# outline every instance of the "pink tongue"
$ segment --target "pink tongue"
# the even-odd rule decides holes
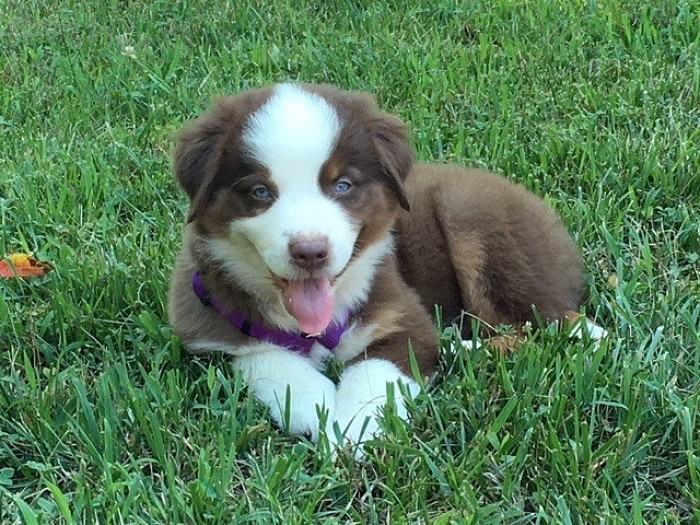
[[[318,335],[324,332],[331,320],[335,309],[335,300],[330,281],[326,276],[321,278],[312,278],[288,282],[283,291],[285,302],[285,306],[290,314],[296,319],[300,330],[310,335]]]

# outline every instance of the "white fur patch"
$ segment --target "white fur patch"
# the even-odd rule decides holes
[[[341,376],[336,396],[335,415],[336,423],[346,442],[358,445],[381,434],[381,430],[378,419],[381,411],[388,401],[387,395],[388,391],[387,387],[391,385],[398,416],[407,421],[408,416],[405,403],[398,383],[405,385],[410,395],[415,396],[420,390],[419,385],[404,374],[391,362],[378,359],[369,359],[350,366]],[[362,457],[362,450],[358,447],[355,452],[358,457]],[[333,442],[335,436],[333,432],[329,437]]]
[[[326,429],[321,426],[321,414],[327,415],[327,428],[331,428],[335,411],[336,387],[332,381],[319,372],[309,360],[299,355],[269,343],[252,344],[248,353],[235,359],[233,366],[242,373],[248,387],[255,397],[269,408],[272,419],[280,427],[294,434],[308,434],[314,442],[318,441],[320,433]]]
[[[323,98],[292,84],[281,84],[276,87],[273,95],[261,108],[252,115],[243,133],[243,141],[250,153],[276,175],[285,178],[291,177],[297,183],[296,174],[315,184],[319,169],[329,156],[336,142],[342,124],[334,108]]]
[[[480,338],[475,339],[461,340],[462,347],[466,350],[478,350],[483,346],[482,342]],[[450,346],[451,353],[455,354],[459,351],[456,347],[453,340]]]
[[[338,278],[335,283],[336,297],[336,317],[342,318],[350,312],[356,311],[367,300],[371,287],[377,266],[392,252],[394,245],[394,239],[392,233],[387,233],[384,237],[371,245],[366,247]]]
[[[238,356],[250,353],[251,350],[249,346],[236,346],[212,340],[202,339],[186,344],[187,349],[192,353],[201,353],[220,352],[225,355]]]
[[[357,321],[344,333],[338,345],[333,352],[335,358],[342,362],[347,361],[363,353],[372,341],[372,337],[374,332],[377,327],[376,324],[362,325]]]
[[[323,98],[290,84],[277,86],[271,99],[251,116],[242,135],[244,146],[257,161],[268,169],[271,179],[277,187],[277,198],[270,208],[257,216],[235,220],[231,225],[231,237],[242,236],[249,240],[268,268],[278,276],[287,279],[298,279],[307,276],[290,261],[289,241],[298,237],[318,236],[325,237],[329,240],[329,274],[336,275],[344,269],[350,259],[359,228],[340,204],[322,193],[319,183],[319,174],[334,148],[342,125],[334,108]]]
[[[586,318],[584,328],[584,323],[577,323],[576,327],[572,330],[571,335],[580,339],[583,339],[584,330],[588,335],[597,345],[604,339],[608,338],[608,331],[594,322]]]
[[[228,239],[211,238],[207,242],[207,251],[221,266],[224,271],[234,279],[236,283],[254,299],[258,308],[269,325],[289,331],[298,330],[297,322],[285,309],[281,292],[273,282],[264,262],[251,242],[242,235],[232,233]]]

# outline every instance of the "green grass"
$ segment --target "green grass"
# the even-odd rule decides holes
[[[53,263],[57,269],[43,281],[0,281],[0,523],[198,523],[500,523],[625,524],[700,523],[700,77],[700,2],[680,1],[411,0],[404,2],[218,2],[203,0],[136,2],[9,1],[0,3],[0,254],[27,250]],[[505,173],[543,196],[560,212],[584,252],[590,293],[585,308],[611,331],[611,339],[598,350],[546,330],[516,355],[502,356],[485,349],[444,358],[446,370],[431,394],[414,400],[410,428],[388,414],[386,439],[374,443],[366,465],[343,456],[337,466],[310,443],[278,432],[224,360],[187,357],[167,326],[163,304],[187,202],[171,176],[172,133],[217,95],[290,78],[374,92],[383,107],[402,116],[412,127],[419,158],[482,166]]]

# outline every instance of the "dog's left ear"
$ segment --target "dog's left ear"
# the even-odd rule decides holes
[[[385,113],[381,113],[373,118],[372,125],[373,142],[383,167],[385,180],[388,187],[396,197],[402,208],[406,210],[410,209],[409,203],[403,187],[403,182],[406,178],[413,164],[414,158],[414,152],[410,142],[405,124],[399,119]]]

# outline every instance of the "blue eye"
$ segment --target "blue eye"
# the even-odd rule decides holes
[[[268,188],[264,186],[256,186],[252,191],[253,196],[261,200],[271,200],[273,197],[272,191]]]
[[[352,184],[346,180],[339,180],[336,184],[334,188],[334,191],[339,194],[343,194],[348,192],[352,188]]]

